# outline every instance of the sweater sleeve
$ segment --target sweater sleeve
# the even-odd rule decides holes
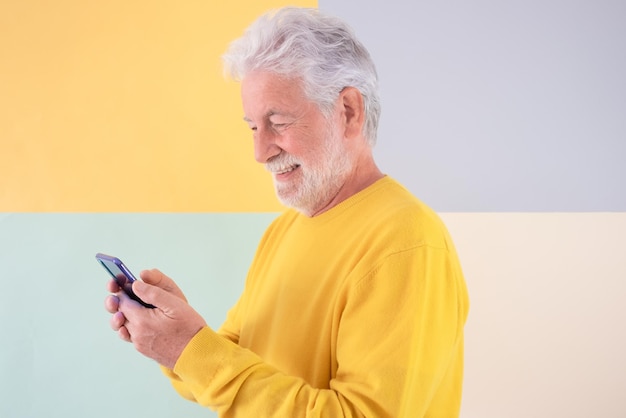
[[[447,250],[425,246],[390,255],[364,277],[352,284],[342,303],[342,317],[337,334],[337,370],[327,389],[314,388],[302,379],[284,374],[255,354],[207,327],[201,330],[186,347],[170,375],[178,391],[202,405],[218,411],[221,417],[264,417],[287,416],[320,417],[422,417],[435,410],[439,416],[451,417],[458,416],[459,405],[440,393],[458,390],[460,396],[463,326],[467,312],[466,295],[460,270]]]
[[[239,330],[240,328],[238,310],[241,303],[241,298],[229,311],[226,319],[220,328],[217,332],[217,336],[220,336],[236,344],[239,342]],[[172,385],[181,397],[194,402],[198,402],[197,401],[189,383],[185,383],[173,370],[163,366],[160,366],[163,373],[170,381]]]

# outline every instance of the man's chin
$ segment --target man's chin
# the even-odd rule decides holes
[[[278,199],[284,206],[296,209],[298,208],[298,200],[294,198],[294,197],[287,194],[276,191],[276,195]]]
[[[281,204],[286,207],[291,208],[308,216],[312,212],[310,208],[300,199],[293,195],[289,195],[285,193],[280,193],[277,189],[276,195]]]

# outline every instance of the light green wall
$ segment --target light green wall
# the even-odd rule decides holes
[[[109,316],[103,308],[107,275],[94,258],[96,252],[106,252],[118,256],[136,273],[145,268],[157,267],[176,279],[191,302],[212,327],[218,327],[242,289],[248,266],[262,232],[276,215],[272,214],[0,214],[0,400],[0,417],[7,418],[162,417],[206,417],[214,414],[178,397],[153,362],[139,355],[131,345],[121,341],[109,327]]]

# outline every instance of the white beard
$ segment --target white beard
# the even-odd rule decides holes
[[[319,159],[312,165],[303,165],[289,154],[281,153],[266,164],[267,169],[275,173],[280,167],[299,165],[299,177],[296,182],[282,183],[274,180],[275,191],[279,200],[286,206],[291,207],[309,216],[315,213],[329,203],[338,192],[345,182],[347,175],[352,170],[352,163],[343,145],[341,138],[335,136],[335,129],[328,129],[323,149]]]

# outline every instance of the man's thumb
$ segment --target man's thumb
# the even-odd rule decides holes
[[[133,293],[144,302],[153,305],[162,310],[169,311],[181,302],[180,298],[157,286],[140,281],[135,281],[132,286]]]
[[[169,277],[157,269],[152,269],[148,270],[144,270],[140,272],[140,277],[144,282],[149,284],[160,288],[180,298],[185,301],[187,301],[183,293],[173,280]]]

